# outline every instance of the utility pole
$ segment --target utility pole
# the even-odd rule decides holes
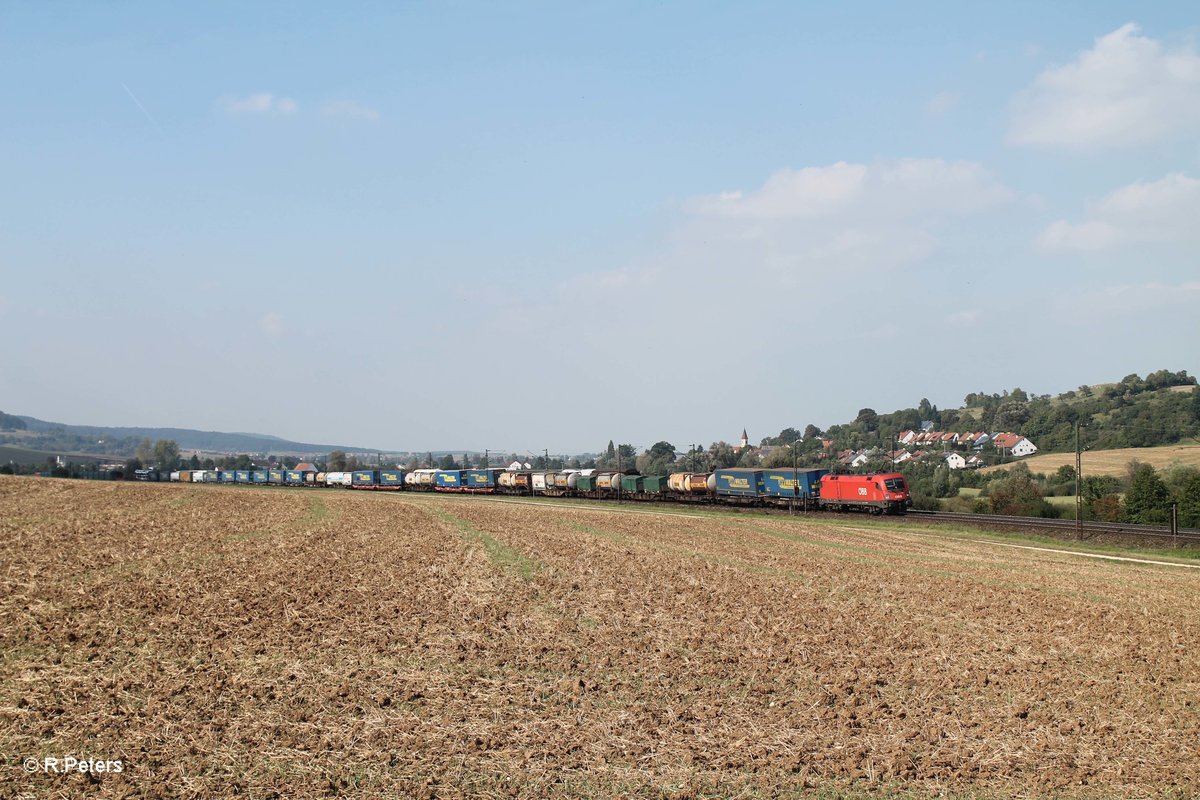
[[[1082,520],[1081,467],[1080,430],[1080,424],[1076,420],[1075,427],[1075,479],[1076,509],[1076,536],[1078,540],[1082,540],[1083,536],[1082,525]]]
[[[796,440],[791,443],[793,466],[793,473],[792,477],[793,485],[793,490],[789,506],[789,516],[794,516],[795,500],[799,489],[798,470],[797,449],[796,445],[800,440]]]
[[[618,442],[616,450],[617,460],[617,476],[621,476],[621,446]],[[621,503],[621,479],[617,480],[616,492],[617,502]]]

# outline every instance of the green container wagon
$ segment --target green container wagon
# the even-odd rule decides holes
[[[642,491],[651,494],[662,494],[668,492],[668,476],[642,476]]]

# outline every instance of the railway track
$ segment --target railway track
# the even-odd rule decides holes
[[[1200,530],[1180,528],[1174,535],[1168,526],[1159,526],[1128,523],[1116,523],[1085,521],[1077,529],[1077,522],[1071,520],[965,513],[909,510],[905,516],[949,523],[962,523],[986,527],[1000,527],[1042,531],[1052,531],[1060,534],[1081,531],[1086,539],[1098,535],[1132,537],[1144,537],[1193,545],[1200,544]]]

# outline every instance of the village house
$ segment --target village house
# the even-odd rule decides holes
[[[1030,455],[1036,452],[1038,448],[1028,439],[1017,434],[1007,432],[996,434],[991,440],[996,449],[1003,451],[1007,450],[1012,457],[1021,457]]]
[[[962,455],[957,452],[949,452],[945,458],[945,462],[948,467],[953,470],[964,469],[966,466],[966,462]]]

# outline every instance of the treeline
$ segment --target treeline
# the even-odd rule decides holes
[[[0,444],[10,444],[29,449],[56,452],[73,452],[100,455],[127,456],[134,453],[141,439],[134,436],[111,439],[97,439],[96,437],[70,433],[58,429],[50,431],[29,433],[25,428],[0,428],[9,431],[8,435],[0,434]],[[18,423],[25,424],[23,420],[13,417]]]
[[[1083,386],[1052,398],[1048,395],[1029,396],[1019,388],[999,395],[969,394],[964,400],[969,418],[982,420],[981,429],[989,431],[1012,431],[1030,437],[1044,453],[1073,449],[1075,423],[1081,424],[1087,446],[1096,449],[1108,449],[1167,445],[1200,435],[1200,391],[1162,391],[1176,387],[1196,387],[1197,379],[1183,370],[1174,373],[1163,368],[1144,377],[1132,373],[1113,385],[1099,387]]]
[[[966,395],[962,409],[940,409],[924,398],[914,407],[881,414],[870,408],[861,408],[852,422],[830,426],[826,431],[809,424],[802,435],[790,428],[761,442],[765,445],[787,445],[803,437],[800,453],[814,454],[819,448],[810,445],[815,436],[831,439],[835,450],[870,448],[896,449],[898,435],[905,430],[920,430],[923,423],[930,422],[935,430],[963,433],[973,431],[1018,433],[1031,439],[1042,452],[1073,450],[1076,423],[1080,423],[1084,445],[1092,449],[1161,446],[1200,436],[1200,390],[1168,391],[1177,387],[1197,387],[1197,378],[1182,370],[1178,372],[1162,369],[1143,377],[1132,373],[1116,384],[1100,387],[1083,386],[1059,395],[1032,395],[1020,388],[990,394],[975,392]]]

